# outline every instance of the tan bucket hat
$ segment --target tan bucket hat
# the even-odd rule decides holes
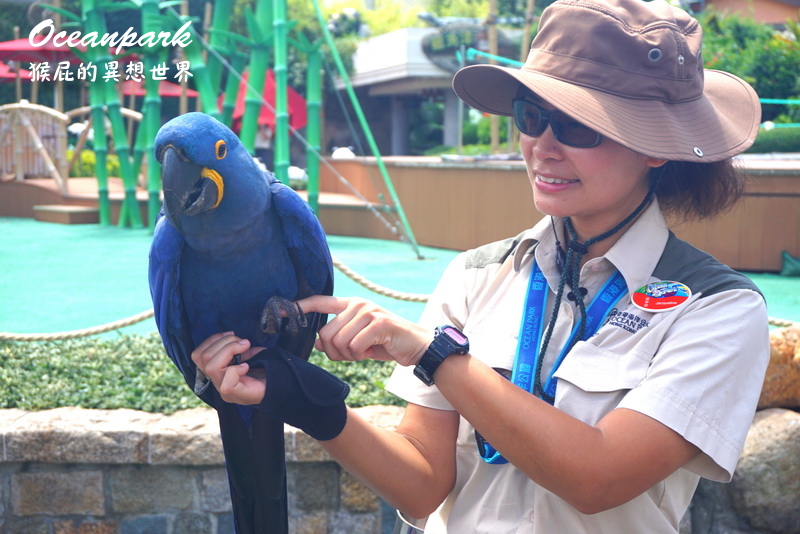
[[[476,65],[463,68],[453,78],[453,89],[462,100],[476,109],[493,114],[511,116],[513,101],[521,83],[556,107],[604,135],[644,155],[670,160],[705,162],[719,161],[738,154],[752,145],[758,132],[761,110],[757,94],[746,82],[729,73],[704,68],[701,54],[702,30],[698,22],[684,11],[661,0],[559,0],[544,10],[526,62],[520,69],[489,65]]]

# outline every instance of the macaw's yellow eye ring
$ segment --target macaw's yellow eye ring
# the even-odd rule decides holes
[[[215,145],[215,154],[217,161],[225,158],[227,154],[227,145],[224,140],[218,140]]]

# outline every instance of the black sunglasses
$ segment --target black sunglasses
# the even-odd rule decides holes
[[[513,115],[515,126],[521,133],[533,137],[542,136],[549,123],[556,139],[564,145],[581,148],[589,148],[599,145],[602,139],[600,134],[572,118],[560,110],[546,110],[534,103],[523,99],[514,99],[512,103]]]

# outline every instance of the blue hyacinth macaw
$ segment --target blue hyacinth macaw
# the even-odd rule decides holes
[[[293,191],[259,168],[231,129],[202,113],[187,113],[168,122],[159,130],[155,144],[156,156],[162,167],[164,203],[156,224],[150,255],[149,279],[157,326],[168,354],[191,388],[218,413],[237,533],[288,533],[283,423],[254,408],[225,403],[191,360],[191,351],[213,333],[232,331],[256,345],[286,351],[307,360],[318,330],[328,318],[319,314],[302,315],[292,302],[313,294],[333,294],[332,262],[323,229],[308,204]]]

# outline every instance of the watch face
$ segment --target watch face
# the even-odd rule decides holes
[[[453,327],[446,326],[442,328],[442,332],[444,333],[459,345],[465,345],[468,341],[466,337],[459,331]]]

